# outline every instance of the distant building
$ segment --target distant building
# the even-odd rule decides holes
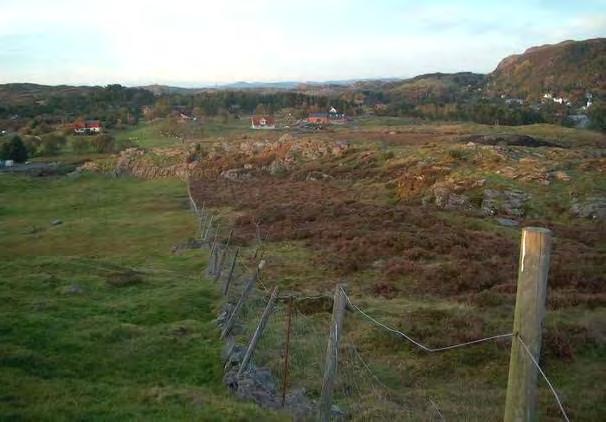
[[[275,119],[271,116],[251,116],[251,128],[254,129],[275,129]]]
[[[333,107],[331,107],[328,114],[329,119],[331,123],[338,124],[344,124],[345,122],[345,114],[340,112]]]
[[[100,120],[90,120],[88,121],[78,121],[73,124],[73,128],[74,134],[81,135],[91,135],[100,133],[102,130],[102,126]]]
[[[307,119],[308,124],[309,123],[316,124],[329,124],[329,113],[310,113]]]
[[[187,122],[188,121],[197,121],[197,117],[188,114],[180,111],[177,117],[178,122],[183,123]]]

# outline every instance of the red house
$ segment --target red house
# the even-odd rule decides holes
[[[101,132],[102,128],[101,122],[98,120],[91,120],[87,121],[76,121],[73,125],[73,129],[75,134],[82,135],[88,135],[97,134]]]
[[[319,124],[328,124],[329,122],[329,117],[328,113],[312,113],[308,116],[307,121],[308,123]]]
[[[275,129],[275,119],[271,116],[252,116],[251,119],[251,128],[254,129]]]

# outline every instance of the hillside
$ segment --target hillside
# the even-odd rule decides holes
[[[510,56],[502,60],[497,67],[489,76],[488,88],[490,93],[497,94],[502,94],[530,99],[536,99],[548,92],[556,96],[568,97],[573,100],[582,100],[588,90],[595,95],[603,96],[606,92],[606,38],[597,38],[581,41],[566,41],[556,44],[529,48],[524,53]]]
[[[386,85],[387,91],[393,95],[403,96],[407,100],[416,102],[426,100],[456,101],[476,91],[483,86],[486,78],[486,75],[469,72],[460,72],[456,73],[436,73],[420,75],[403,81],[393,82]]]
[[[89,94],[96,89],[103,89],[100,87],[78,86],[59,85],[55,86],[43,85],[31,83],[11,83],[7,84],[0,84],[0,102],[9,105],[22,105],[31,104],[37,101],[43,101],[52,96],[59,96],[82,95]]]

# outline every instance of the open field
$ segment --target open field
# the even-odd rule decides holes
[[[221,383],[220,345],[214,324],[216,291],[198,278],[204,256],[199,250],[171,255],[171,246],[194,235],[195,223],[187,209],[187,196],[184,183],[174,180],[143,181],[130,178],[116,179],[100,175],[86,175],[76,178],[24,178],[0,174],[0,295],[3,305],[0,312],[0,385],[0,420],[123,420],[142,419],[165,420],[228,420],[279,419],[252,404],[237,402],[228,395]],[[58,218],[63,224],[50,225]]]

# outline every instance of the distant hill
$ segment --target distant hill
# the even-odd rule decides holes
[[[86,94],[92,92],[100,87],[80,86],[72,86],[64,85],[52,86],[29,83],[11,83],[9,84],[0,84],[0,103],[16,105],[23,104],[30,104],[36,101],[46,100],[51,96],[67,96],[77,94]]]
[[[545,93],[551,93],[555,96],[569,98],[573,100],[581,100],[588,91],[603,98],[606,93],[606,38],[597,38],[583,41],[566,41],[556,44],[529,48],[523,53],[510,56],[502,60],[493,72],[489,74],[487,88],[489,93],[496,95],[504,94],[508,96],[519,97],[530,100],[539,98]]]
[[[426,100],[455,101],[476,91],[484,85],[486,79],[486,75],[469,72],[460,72],[458,73],[436,73],[420,75],[406,80],[386,82],[383,87],[390,93],[404,98],[410,101],[416,102]]]
[[[145,89],[157,95],[172,94],[194,94],[207,91],[218,90],[268,90],[273,91],[306,89],[310,87],[337,86],[349,86],[358,80],[345,80],[343,81],[332,81],[320,82],[310,81],[306,82],[296,81],[268,82],[254,82],[240,81],[226,84],[208,85],[204,85],[199,87],[187,88],[156,84],[144,86],[140,86],[139,88]]]

